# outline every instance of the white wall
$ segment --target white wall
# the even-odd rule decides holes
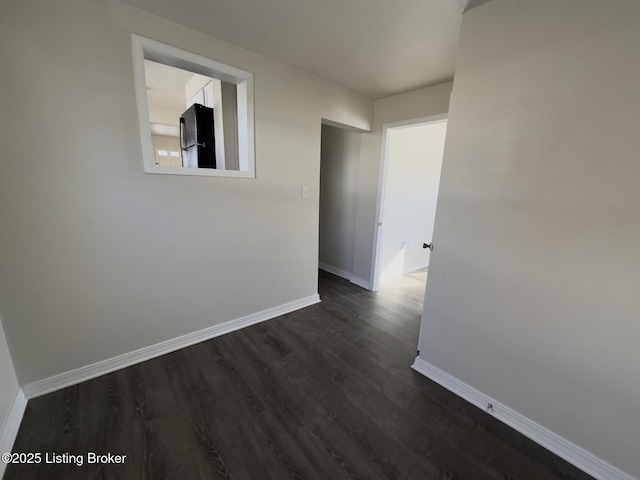
[[[236,86],[226,82],[221,82],[222,113],[224,128],[225,162],[225,168],[229,170],[239,170],[238,133],[237,91]]]
[[[388,130],[386,171],[382,215],[382,228],[379,271],[382,282],[391,280],[406,273],[428,266],[430,250],[422,247],[424,242],[431,243],[436,207],[446,129],[446,121],[393,128]]]
[[[8,418],[19,388],[11,357],[7,345],[2,323],[0,321],[0,436],[4,431]],[[0,466],[0,475],[2,470]]]
[[[194,74],[187,82],[185,85],[185,97],[187,102],[197,93],[205,87],[210,81],[216,80],[216,82],[220,82],[220,80],[215,79],[198,74]]]
[[[375,101],[373,127],[371,132],[362,134],[361,156],[358,185],[353,275],[367,283],[371,283],[372,265],[372,257],[376,219],[376,212],[378,195],[383,126],[385,124],[431,116],[446,114],[448,110],[452,84],[451,82]]]
[[[122,4],[97,0],[67,0],[63,2],[3,2],[0,23],[0,50],[5,68],[0,78],[0,141],[4,149],[0,189],[1,219],[0,308],[18,379],[25,384],[315,294],[317,290],[320,135],[322,118],[363,129],[371,128],[373,101],[259,56]],[[130,37],[131,32],[255,73],[256,179],[177,176],[144,174],[134,91]],[[310,199],[300,199],[300,185],[310,185]],[[176,244],[186,245],[181,249],[169,248]]]
[[[180,118],[185,109],[178,109],[162,105],[150,104],[149,107],[149,117],[150,123],[159,123],[161,124],[178,126]]]
[[[426,361],[630,474],[640,477],[640,368],[640,188],[640,134],[640,61],[640,2],[583,0],[520,2],[496,0],[465,14],[450,113],[434,236],[437,247],[431,260],[419,354]]]
[[[349,278],[353,267],[353,260],[356,210],[357,204],[358,174],[360,158],[361,133],[322,124],[321,159],[319,260],[321,265],[334,273],[340,273]]]
[[[26,407],[26,401],[24,395],[20,390],[5,336],[1,320],[0,323],[0,453],[11,452],[19,427],[22,416]],[[0,478],[3,477],[7,464],[0,460]]]
[[[162,135],[151,135],[152,141],[152,145],[155,147],[164,147],[178,149],[180,148],[180,141],[179,137],[174,137]]]

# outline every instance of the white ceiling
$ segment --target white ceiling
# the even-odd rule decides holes
[[[147,96],[149,104],[173,108],[180,111],[185,109],[186,103],[186,95],[185,84],[196,74],[184,70],[158,63],[149,60],[145,60],[145,75],[147,87]]]
[[[472,0],[179,0],[124,0],[125,2],[225,41],[284,63],[376,99],[448,81],[453,77],[462,12]]]

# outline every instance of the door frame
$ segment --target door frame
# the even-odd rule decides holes
[[[384,227],[383,216],[387,174],[389,146],[389,138],[391,130],[440,122],[448,120],[448,114],[440,114],[436,115],[389,123],[383,125],[381,153],[379,172],[379,179],[373,242],[371,278],[371,291],[378,291],[380,288],[380,275],[381,247],[384,234]]]

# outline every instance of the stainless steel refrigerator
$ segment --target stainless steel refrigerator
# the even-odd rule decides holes
[[[182,114],[180,121],[180,136],[183,167],[192,168],[216,168],[214,127],[213,108],[206,107],[200,104],[194,104]]]

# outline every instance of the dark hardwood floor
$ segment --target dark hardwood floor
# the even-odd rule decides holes
[[[591,478],[490,416],[410,369],[415,358],[424,282],[410,277],[377,293],[368,292],[340,278],[320,272],[320,304],[91,380],[29,401],[13,452],[42,452],[44,463],[27,465],[9,464],[4,480],[31,479],[260,479],[363,479],[583,479]],[[88,452],[127,456],[122,464],[87,464]],[[68,454],[80,455],[84,463],[45,463],[45,456]]]

